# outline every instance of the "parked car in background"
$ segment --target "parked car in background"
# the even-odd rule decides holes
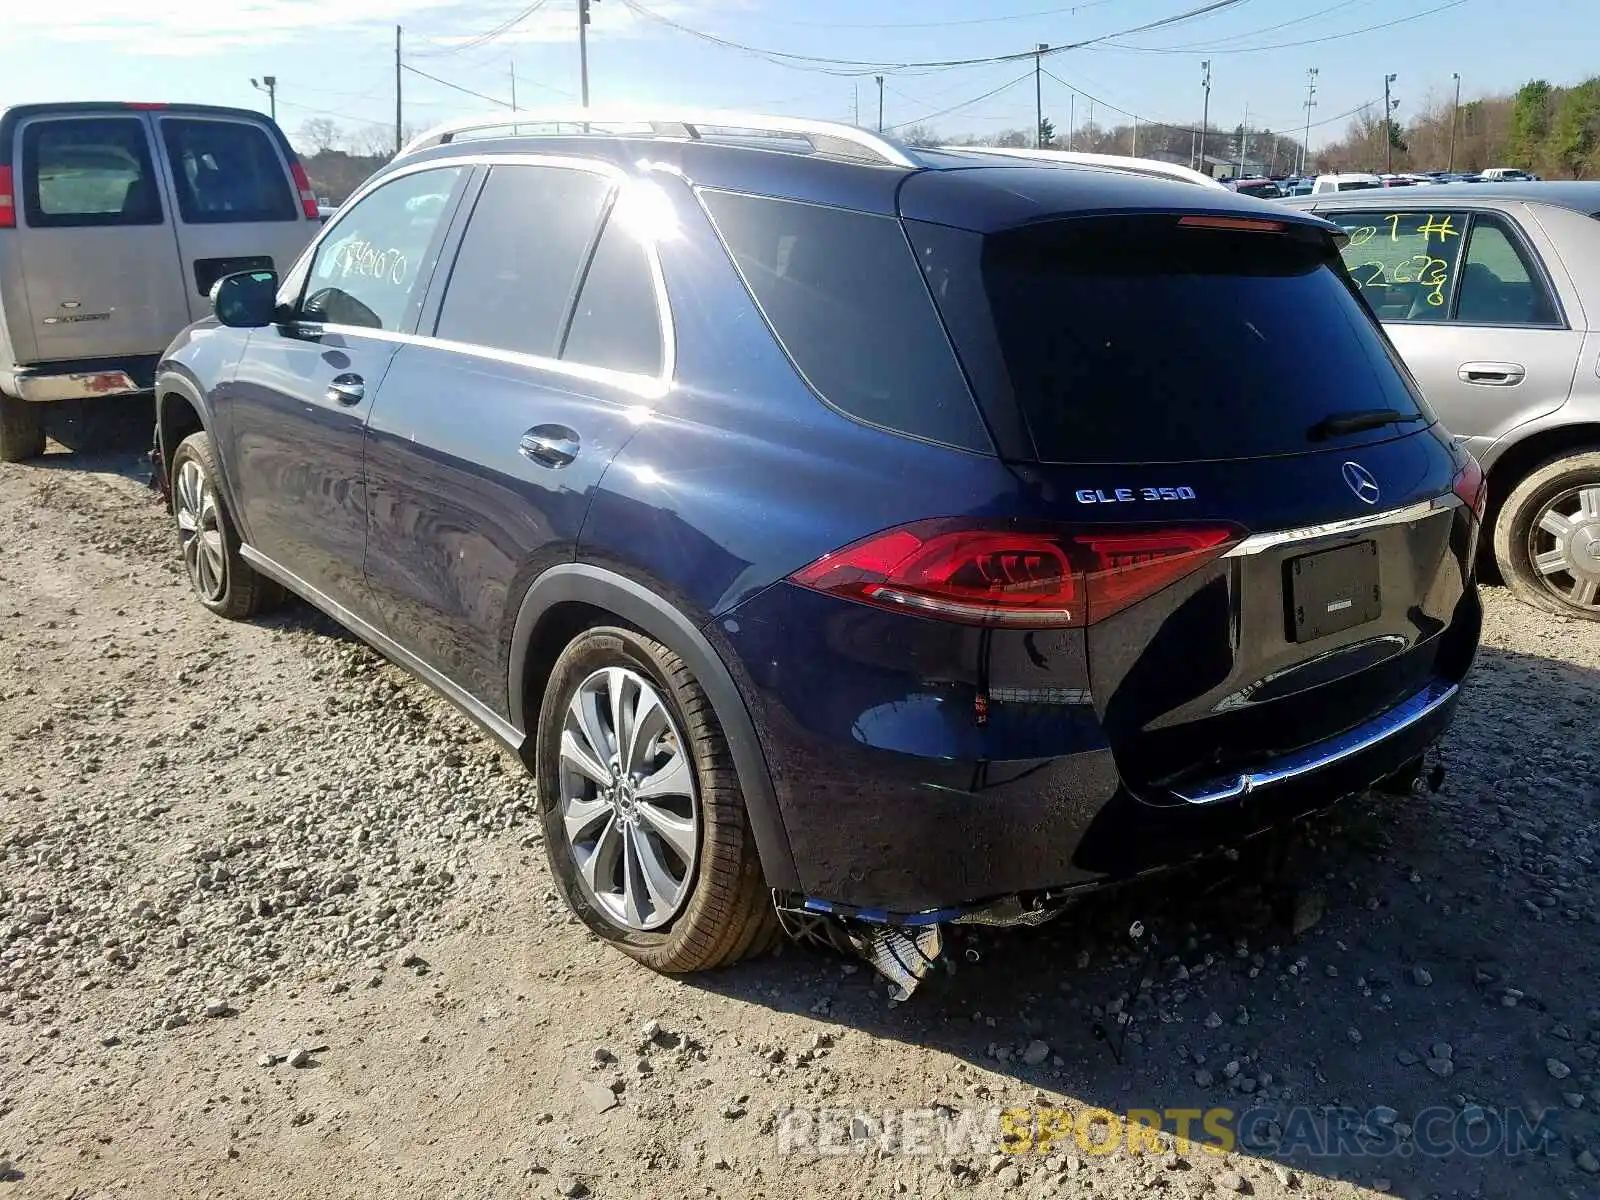
[[[218,289],[217,318],[175,342],[158,371],[159,440],[180,549],[199,603],[234,619],[260,611],[287,589],[311,601],[450,697],[529,764],[553,877],[575,913],[601,938],[661,971],[709,968],[763,949],[779,932],[838,931],[905,990],[937,955],[943,921],[1037,922],[1081,889],[1188,860],[1379,782],[1408,788],[1453,711],[1482,620],[1471,565],[1481,487],[1476,463],[1446,436],[1338,268],[1334,226],[1135,161],[904,147],[853,127],[757,115],[571,110],[450,126],[423,137],[359,189],[290,271],[230,275]]]
[[[1539,181],[1540,177],[1533,173],[1519,168],[1489,168],[1482,171],[1480,177],[1483,182],[1530,182]]]
[[[318,220],[315,198],[294,152],[277,126],[260,113],[212,106],[76,102],[22,105],[0,111],[0,461],[21,461],[44,451],[43,406],[58,400],[100,396],[149,397],[159,354],[186,325],[210,312],[209,290],[222,276],[245,269],[286,269],[308,240]]]
[[[1224,181],[1228,189],[1239,194],[1261,199],[1278,199],[1284,195],[1283,190],[1276,181],[1264,178],[1251,178],[1248,177]]]
[[[1312,194],[1318,195],[1380,188],[1382,183],[1379,175],[1360,173],[1318,175],[1313,185]]]
[[[1341,225],[1351,237],[1343,252],[1353,277],[1449,429],[1461,436],[1489,474],[1491,538],[1485,541],[1503,578],[1522,599],[1564,615],[1600,620],[1600,218],[1600,183],[1501,182],[1416,192],[1289,201]]]

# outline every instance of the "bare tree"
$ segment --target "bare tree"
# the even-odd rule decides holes
[[[944,140],[932,126],[926,124],[918,123],[905,127],[900,131],[899,138],[904,144],[915,147],[932,147],[944,144]]]
[[[342,140],[343,134],[339,126],[331,119],[324,117],[314,117],[306,120],[301,126],[299,132],[302,143],[307,146],[316,154],[322,154],[331,149]]]

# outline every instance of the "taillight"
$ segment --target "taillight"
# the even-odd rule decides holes
[[[1473,455],[1467,452],[1465,464],[1456,472],[1451,489],[1475,515],[1480,522],[1485,514],[1487,502],[1486,480],[1480,464]]]
[[[291,172],[294,183],[298,191],[304,216],[312,220],[318,220],[320,215],[316,195],[302,164],[295,160],[291,165]]]
[[[1268,219],[1213,216],[1184,216],[1178,222],[1179,227],[1216,229],[1232,231],[1280,233],[1285,232],[1286,226],[1283,222]]]
[[[8,165],[0,165],[0,228],[14,228],[16,224],[16,214],[12,168]]]
[[[1211,525],[1099,531],[1026,531],[980,527],[957,519],[919,522],[880,533],[821,558],[790,577],[792,581],[812,589],[888,609],[915,612],[960,623],[1011,628],[1077,627],[1099,621],[1157,592],[1221,554],[1238,535],[1231,526]]]

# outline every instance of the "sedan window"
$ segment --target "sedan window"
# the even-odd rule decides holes
[[[1453,287],[1462,256],[1462,244],[1469,216],[1461,212],[1418,210],[1399,212],[1368,209],[1364,211],[1325,214],[1350,235],[1342,254],[1361,293],[1378,317],[1385,321],[1435,322],[1448,320]]]
[[[1560,323],[1554,305],[1544,286],[1516,241],[1498,221],[1482,217],[1475,219],[1461,276],[1456,318],[1465,323],[1496,325],[1551,325]]]

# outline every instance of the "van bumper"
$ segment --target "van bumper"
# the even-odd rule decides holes
[[[26,402],[45,403],[116,396],[140,396],[152,394],[157,355],[148,355],[32,364],[12,367],[4,390]]]

